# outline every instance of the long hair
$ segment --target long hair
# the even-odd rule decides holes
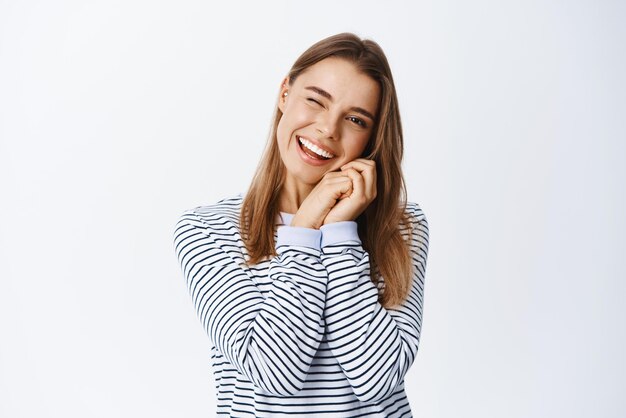
[[[288,75],[290,85],[304,71],[324,58],[337,57],[351,61],[359,71],[375,80],[380,85],[379,113],[371,136],[362,157],[376,161],[377,179],[377,197],[356,220],[363,247],[369,254],[371,279],[379,289],[379,302],[386,308],[402,303],[408,295],[412,281],[412,264],[409,250],[410,234],[408,242],[404,240],[398,228],[401,224],[410,229],[411,225],[406,213],[406,188],[401,166],[403,154],[403,136],[396,92],[390,68],[384,53],[378,44],[371,40],[363,40],[351,33],[341,33],[319,41],[306,50],[294,63]],[[280,156],[277,141],[277,129],[282,113],[277,105],[267,144],[250,186],[244,198],[240,215],[240,229],[249,257],[248,264],[255,264],[267,257],[276,256],[274,237],[276,220],[280,211],[278,203],[285,176],[285,168]]]

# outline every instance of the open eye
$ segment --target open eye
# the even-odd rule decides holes
[[[352,116],[351,116],[347,118],[352,122],[360,126],[361,127],[366,128],[367,126],[367,125],[362,119]]]

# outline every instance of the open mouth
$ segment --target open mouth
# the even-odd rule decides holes
[[[314,159],[321,160],[328,160],[335,157],[335,155],[323,150],[311,142],[304,138],[297,136],[297,139],[300,147],[305,154]]]

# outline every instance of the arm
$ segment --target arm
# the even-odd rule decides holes
[[[418,349],[422,318],[424,280],[428,246],[428,223],[418,205],[409,202],[407,206],[413,228],[410,251],[414,266],[412,287],[407,300],[399,307],[385,309],[378,301],[378,290],[370,279],[369,256],[364,250],[358,237],[356,222],[350,221],[328,224],[322,227],[322,261],[328,272],[329,278],[325,311],[328,344],[340,364],[358,399],[364,402],[376,402],[390,395],[403,383],[405,374],[413,363]]]
[[[199,215],[189,210],[179,218],[174,235],[175,250],[197,313],[212,343],[238,371],[258,387],[274,395],[289,395],[298,392],[302,387],[312,360],[323,337],[324,325],[322,318],[327,280],[327,274],[320,260],[320,231],[306,228],[283,227],[278,230],[277,256],[270,261],[269,272],[273,283],[265,298],[250,276],[219,244],[218,238],[228,238],[232,244],[238,238],[235,228],[216,215]]]

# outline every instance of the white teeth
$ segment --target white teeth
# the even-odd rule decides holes
[[[323,157],[328,158],[332,158],[335,156],[321,149],[309,141],[301,137],[298,137],[298,139],[303,146],[304,146],[315,153]]]

